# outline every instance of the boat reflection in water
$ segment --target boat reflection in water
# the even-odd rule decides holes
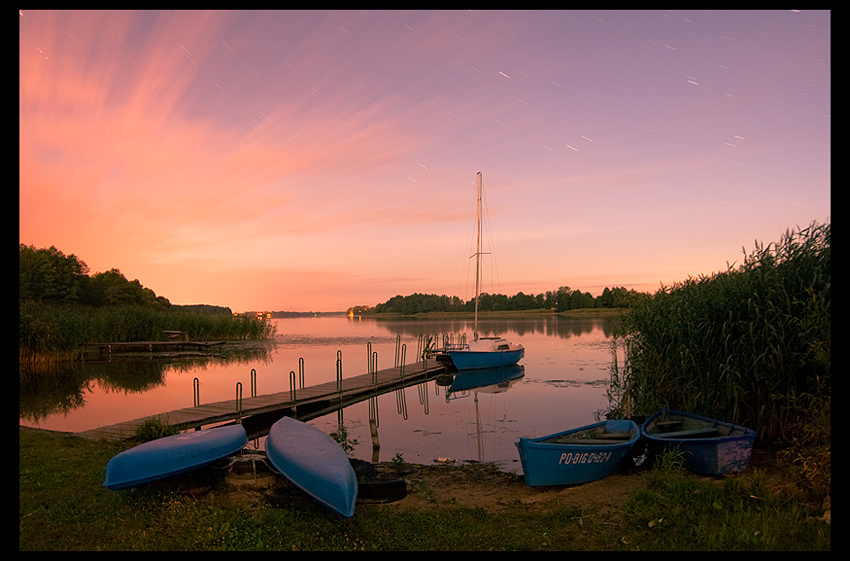
[[[478,393],[496,394],[505,392],[524,377],[525,371],[523,366],[514,364],[515,365],[458,371],[447,391],[446,401],[468,397],[470,393],[474,394],[474,398],[476,421],[476,433],[478,449],[478,461],[483,461],[482,448],[482,439]]]

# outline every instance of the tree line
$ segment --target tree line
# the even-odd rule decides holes
[[[647,293],[642,293],[622,287],[605,288],[599,297],[563,286],[555,290],[535,295],[520,292],[511,297],[501,294],[482,293],[479,297],[479,311],[514,311],[548,309],[558,312],[582,308],[629,308],[651,296]],[[357,306],[350,310],[353,314],[372,313],[396,313],[406,315],[430,312],[474,312],[475,299],[464,301],[456,296],[415,293],[407,296],[398,295],[371,308],[364,306]]]
[[[76,360],[82,358],[81,346],[96,342],[151,341],[165,340],[167,331],[180,331],[195,340],[223,339],[228,340],[269,338],[274,332],[274,324],[253,316],[234,316],[229,308],[204,304],[186,305],[172,305],[167,298],[159,296],[136,280],[129,280],[116,268],[89,276],[89,267],[75,255],[66,255],[55,247],[38,249],[30,245],[20,244],[19,276],[19,335],[21,364],[33,366],[57,360]]]
[[[169,309],[171,305],[168,299],[156,295],[154,291],[145,287],[137,280],[129,280],[116,268],[89,276],[89,269],[85,262],[73,254],[67,255],[53,246],[47,249],[37,249],[33,246],[21,243],[19,265],[19,296],[21,301],[39,301],[58,304],[78,304],[97,307],[109,306],[135,305],[162,310]]]

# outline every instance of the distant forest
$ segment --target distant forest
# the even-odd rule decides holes
[[[479,311],[514,311],[548,309],[558,312],[582,308],[628,308],[651,296],[647,293],[642,293],[622,287],[605,288],[599,297],[595,297],[589,293],[564,287],[536,295],[527,295],[522,292],[510,297],[500,294],[481,293],[479,300]],[[358,306],[351,309],[354,314],[381,313],[396,313],[406,315],[430,312],[474,312],[474,299],[466,301],[454,296],[415,293],[408,296],[398,295],[372,308],[365,306]]]
[[[206,304],[184,305],[172,305],[167,298],[156,295],[153,290],[146,288],[137,280],[128,280],[117,268],[90,275],[88,266],[74,254],[66,255],[56,248],[38,249],[30,245],[20,244],[19,295],[21,301],[38,301],[59,304],[78,304],[97,307],[134,305],[154,309],[210,314],[232,314],[231,308]],[[589,293],[560,286],[557,290],[535,295],[527,295],[521,292],[511,297],[500,294],[480,294],[479,311],[509,311],[546,309],[558,312],[582,308],[630,308],[651,295],[622,287],[605,288],[599,297],[594,297]],[[470,312],[474,310],[474,299],[466,301],[454,296],[415,293],[408,296],[398,295],[376,306],[354,306],[347,311],[354,314],[393,313],[407,315],[430,312]],[[274,311],[272,317],[303,317],[325,315],[337,315],[342,312],[296,312]]]

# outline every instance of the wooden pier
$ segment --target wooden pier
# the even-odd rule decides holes
[[[207,425],[242,420],[251,439],[261,435],[250,434],[262,429],[250,429],[248,425],[262,426],[262,422],[253,423],[252,419],[259,420],[278,419],[285,415],[305,421],[333,412],[352,404],[401,388],[430,379],[447,371],[445,366],[433,359],[395,367],[302,388],[255,397],[245,397],[241,400],[234,399],[194,406],[84,431],[76,434],[88,439],[113,441],[133,438],[138,427],[150,419],[159,419],[163,424],[177,427],[181,430],[196,428]]]
[[[187,339],[171,339],[167,341],[145,341],[125,342],[103,343],[88,343],[82,346],[84,353],[88,353],[93,351],[97,352],[99,358],[110,357],[112,354],[150,352],[148,353],[175,351],[173,350],[182,351],[187,348],[194,349],[207,349],[221,347],[227,343],[224,341],[191,341]]]

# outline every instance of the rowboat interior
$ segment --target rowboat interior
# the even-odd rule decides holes
[[[631,431],[606,431],[604,425],[590,429],[556,436],[555,437],[543,440],[540,442],[555,444],[571,444],[590,445],[594,444],[605,445],[615,444],[619,442],[625,442],[631,439],[632,435]]]
[[[651,424],[647,429],[653,436],[661,438],[674,438],[678,439],[699,438],[711,438],[742,434],[742,430],[737,430],[732,426],[689,418],[669,418],[658,420]]]

